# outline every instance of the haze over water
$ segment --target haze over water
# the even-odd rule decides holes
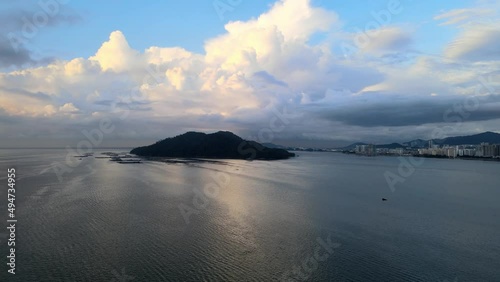
[[[299,157],[280,161],[259,161],[223,160],[219,163],[168,164],[148,161],[141,164],[117,164],[106,159],[86,158],[60,182],[49,166],[55,162],[64,162],[66,150],[0,150],[1,181],[5,182],[7,167],[15,167],[17,171],[16,196],[18,225],[17,232],[16,276],[0,273],[1,281],[275,281],[298,268],[317,250],[319,239],[326,241],[328,237],[340,246],[312,271],[299,270],[311,281],[500,281],[500,162],[425,159],[420,167],[392,192],[384,177],[386,171],[397,172],[399,161],[396,157],[366,157],[329,153],[313,153],[299,152]],[[223,185],[216,196],[208,199],[206,207],[197,209],[193,203],[195,191],[215,182],[213,175],[227,176],[227,185]],[[182,204],[197,210],[187,222],[178,207]],[[0,236],[2,260],[5,269],[7,249],[4,238]],[[6,222],[6,201],[2,201],[1,221]],[[1,198],[6,199],[6,189],[1,189]]]

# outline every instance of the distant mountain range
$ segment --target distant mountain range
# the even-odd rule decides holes
[[[442,139],[432,139],[434,144],[455,146],[458,145],[478,145],[482,143],[500,144],[500,134],[493,132],[485,132],[479,134],[464,136],[450,137]],[[407,142],[401,143],[394,143],[388,144],[376,145],[377,148],[385,148],[390,149],[411,147],[416,148],[423,148],[428,146],[430,140],[417,139]],[[348,150],[352,150],[358,145],[368,145],[365,143],[361,143],[357,142],[345,147],[338,149]]]
[[[485,132],[479,134],[466,136],[450,137],[443,139],[436,139],[432,141],[436,144],[459,145],[466,144],[477,145],[481,143],[487,143],[500,144],[500,134],[492,132]]]
[[[268,148],[282,149],[286,149],[287,147],[280,145],[279,145],[272,143],[262,143],[262,145]]]
[[[358,143],[354,143],[344,147],[338,149],[347,150],[354,150],[357,146],[364,145],[368,145],[367,143],[357,142]]]
[[[428,140],[418,139],[403,143],[403,145],[407,147],[411,147],[418,148],[427,147],[429,142]]]
[[[230,132],[224,131],[208,134],[197,132],[189,132],[172,138],[168,138],[151,145],[133,149],[131,153],[139,156],[152,157],[200,158],[237,159],[252,159],[269,160],[286,159],[296,155],[283,149],[266,147],[259,143],[254,141],[247,141]]]

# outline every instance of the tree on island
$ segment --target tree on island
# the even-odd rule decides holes
[[[149,146],[139,147],[132,150],[131,153],[139,156],[150,157],[166,157],[189,158],[207,158],[230,159],[247,159],[270,160],[287,159],[296,155],[283,149],[268,148],[255,141],[247,141],[230,132],[224,131],[219,132],[208,134],[197,132],[190,132],[170,138],[165,139]]]

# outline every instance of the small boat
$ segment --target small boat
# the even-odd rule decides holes
[[[387,199],[386,198],[382,198],[382,201],[387,201]]]

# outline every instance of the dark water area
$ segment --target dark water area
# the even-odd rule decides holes
[[[299,152],[299,157],[287,160],[266,161],[222,160],[218,162],[167,163],[148,161],[138,164],[121,164],[94,157],[78,158],[68,157],[72,166],[59,179],[53,168],[66,164],[67,151],[63,150],[20,149],[16,150],[0,150],[0,209],[0,248],[1,264],[0,281],[334,281],[500,281],[500,163],[469,160],[422,159],[408,171],[397,172],[402,160],[396,157],[363,157],[331,153],[313,153]],[[16,168],[16,275],[7,274],[7,168]],[[401,181],[392,186],[386,180],[387,173],[397,175]],[[101,151],[95,151],[95,156],[101,156]]]

